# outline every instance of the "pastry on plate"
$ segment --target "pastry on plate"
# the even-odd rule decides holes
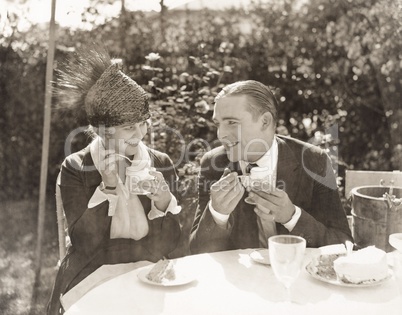
[[[162,259],[164,260],[160,260],[154,265],[146,276],[147,279],[153,282],[158,283],[162,283],[166,282],[173,281],[176,279],[176,273],[174,267],[174,261],[170,260]]]

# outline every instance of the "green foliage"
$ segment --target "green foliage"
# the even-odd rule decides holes
[[[223,85],[237,80],[256,79],[272,87],[280,103],[278,131],[325,147],[332,156],[342,181],[345,168],[380,170],[402,169],[402,157],[401,123],[402,119],[401,96],[401,1],[351,1],[319,0],[299,6],[297,0],[255,2],[248,10],[210,11],[168,11],[163,14],[163,30],[157,13],[127,12],[118,18],[106,21],[100,25],[93,24],[99,13],[96,3],[82,15],[93,30],[59,29],[55,64],[67,57],[75,46],[91,41],[103,41],[114,56],[122,57],[127,72],[149,92],[153,114],[148,143],[158,149],[167,152],[175,162],[182,176],[193,176],[197,171],[197,161],[205,151],[217,145],[215,128],[211,123],[213,100]],[[0,198],[24,196],[37,193],[41,153],[45,62],[47,33],[38,26],[32,26],[28,32],[17,32],[18,16],[9,16],[10,31],[0,41],[0,76],[1,110],[0,163],[2,192]],[[65,156],[65,142],[70,132],[79,126],[72,112],[58,109],[56,103],[52,115],[51,149],[49,160],[49,191],[52,191],[59,166]],[[72,151],[82,148],[89,140],[81,134],[74,139]]]

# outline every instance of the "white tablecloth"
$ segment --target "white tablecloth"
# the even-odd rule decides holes
[[[144,283],[138,279],[137,274],[144,268],[150,268],[150,266],[141,267],[120,275],[93,288],[71,306],[65,315],[95,315],[170,314],[208,315],[213,314],[306,314],[374,315],[382,314],[393,315],[402,315],[402,296],[398,286],[398,281],[394,277],[379,286],[356,288],[337,286],[312,278],[304,268],[292,289],[292,296],[299,304],[284,302],[286,292],[282,284],[277,281],[270,266],[258,264],[251,259],[249,255],[253,250],[247,249],[189,256],[177,259],[177,266],[196,275],[196,280],[188,284],[174,287],[161,287]],[[310,261],[312,256],[320,252],[316,249],[306,249],[305,265]],[[119,269],[122,265],[107,266]]]

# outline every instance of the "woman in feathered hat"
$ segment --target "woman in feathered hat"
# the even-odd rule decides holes
[[[65,311],[62,306],[63,295],[91,273],[104,264],[126,263],[146,260],[155,262],[171,253],[177,246],[181,231],[177,214],[181,209],[174,195],[175,191],[176,173],[170,158],[165,154],[147,147],[142,141],[147,132],[147,121],[150,117],[147,94],[138,84],[121,71],[121,65],[112,59],[103,47],[94,45],[76,52],[73,60],[68,63],[60,73],[57,85],[57,94],[62,105],[72,107],[85,114],[93,135],[93,141],[84,149],[67,157],[62,164],[58,180],[71,243],[58,271],[48,308],[48,314],[59,314]],[[126,174],[134,168],[142,172],[146,169],[150,169],[149,174],[153,179],[140,182],[147,185],[148,195],[139,195],[133,192],[130,179]]]

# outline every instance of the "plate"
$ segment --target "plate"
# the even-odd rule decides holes
[[[257,249],[259,250],[255,250],[252,252],[250,254],[251,259],[258,263],[267,265],[271,265],[270,264],[269,252],[268,249]]]
[[[155,282],[150,280],[146,277],[152,267],[150,268],[146,268],[140,271],[137,276],[142,282],[153,285],[165,287],[176,286],[184,285],[189,283],[195,280],[195,277],[187,274],[177,274],[175,280],[167,281],[161,283]]]
[[[390,269],[387,277],[383,279],[379,280],[373,280],[358,284],[344,282],[338,279],[336,274],[333,268],[333,261],[340,256],[342,256],[345,254],[333,254],[331,255],[320,255],[312,259],[312,260],[306,267],[306,271],[314,278],[327,283],[340,286],[347,287],[366,287],[379,285],[389,280],[392,276],[392,272]],[[319,261],[318,257],[321,257],[320,261]],[[323,259],[324,263],[320,263]]]

